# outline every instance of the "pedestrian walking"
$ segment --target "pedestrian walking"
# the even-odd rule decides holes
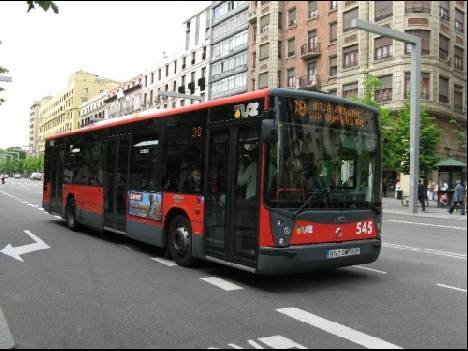
[[[401,185],[399,180],[397,178],[397,181],[395,187],[395,198],[397,199],[401,199],[401,194],[400,196],[401,190]]]
[[[465,193],[465,189],[461,183],[461,180],[457,180],[456,183],[455,191],[454,192],[452,204],[449,210],[449,213],[452,214],[456,204],[460,209],[461,216],[465,214],[465,207],[464,203]]]
[[[2,184],[5,184],[5,174],[1,174],[1,178]]]
[[[429,181],[427,195],[429,201],[433,201],[434,200],[435,184],[432,178]]]
[[[418,189],[418,199],[421,204],[422,208],[422,211],[425,211],[425,203],[427,194],[427,190],[426,186],[422,183],[421,179],[419,180]]]

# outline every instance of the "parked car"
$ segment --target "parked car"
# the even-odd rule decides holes
[[[42,174],[43,173],[35,172],[31,174],[30,179],[31,180],[42,180]]]
[[[22,177],[21,174],[15,174],[14,177],[16,179],[20,179]]]

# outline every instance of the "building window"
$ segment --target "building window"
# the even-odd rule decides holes
[[[191,65],[194,65],[196,61],[196,52],[194,52],[196,51],[192,52],[191,57]]]
[[[346,68],[356,66],[358,65],[358,45],[354,45],[343,48],[343,67]]]
[[[287,86],[293,88],[295,87],[295,70],[294,68],[287,70]]]
[[[260,45],[260,61],[262,61],[269,58],[269,43],[265,43],[267,44]]]
[[[169,65],[168,63],[165,67],[165,76],[168,77],[169,73]]]
[[[457,46],[455,46],[454,63],[454,69],[459,71],[463,71],[464,67],[463,68],[464,59],[463,61],[464,54],[464,50],[461,48]]]
[[[296,17],[296,8],[293,8],[288,11],[288,27],[291,27],[296,25],[297,24]]]
[[[455,31],[459,32],[460,33],[464,33],[464,13],[457,9],[455,9]]]
[[[455,85],[454,88],[454,108],[458,110],[463,110],[463,88],[460,86]]]
[[[203,47],[202,56],[202,60],[205,60],[206,58],[206,46]]]
[[[174,63],[174,74],[177,73],[177,60],[175,60]]]
[[[317,1],[308,1],[308,18],[310,19],[319,17],[318,16]]]
[[[446,60],[448,59],[449,51],[449,39],[442,35],[439,35],[439,58],[442,60]]]
[[[430,74],[428,73],[421,73],[420,91],[420,95],[421,99],[430,99]],[[406,100],[409,96],[410,90],[410,73],[406,71],[404,78],[404,97]]]
[[[450,13],[449,9],[450,9],[449,1],[439,1],[439,6],[440,4],[439,11],[439,18],[443,20],[449,21],[450,19]]]
[[[282,57],[282,42],[280,41],[278,41],[278,58],[281,59]]]
[[[329,26],[329,42],[331,43],[335,43],[337,40],[337,23],[335,22],[336,23],[331,23]]]
[[[329,73],[330,77],[335,77],[337,74],[337,57],[335,56],[329,58]]]
[[[186,68],[186,58],[185,55],[182,59],[182,70]]]
[[[282,12],[278,12],[278,29],[281,30],[283,29],[283,14]]]
[[[374,42],[375,45],[374,50],[374,56],[375,60],[377,60],[392,57],[393,55],[393,39],[389,37],[379,37],[381,38],[376,38]]]
[[[375,1],[374,14],[375,21],[378,21],[392,16],[393,14],[393,1]]]
[[[330,1],[329,4],[329,10],[332,11],[337,9],[337,1]]]
[[[158,80],[161,80],[161,69],[158,69]]]
[[[151,76],[151,84],[155,83],[154,82],[154,74],[152,71]]]
[[[270,16],[269,14],[262,17],[261,16],[260,23],[260,32],[263,33],[267,31],[268,31],[269,27],[270,20]]]
[[[343,31],[345,32],[351,30],[351,22],[353,19],[357,19],[359,15],[359,8],[356,8],[347,12],[343,13]]]
[[[358,94],[358,84],[356,81],[355,83],[347,84],[348,85],[343,85],[343,97],[347,99],[351,98],[353,96],[357,96]]]
[[[405,1],[405,11],[407,14],[412,13],[430,13],[430,1]]]
[[[282,77],[281,71],[278,71],[277,80],[278,78],[278,83],[277,87],[282,87],[282,81],[281,77],[282,79],[281,75]]]
[[[383,102],[392,101],[393,75],[388,75],[379,78],[381,82],[381,84],[375,91],[375,97],[374,97],[376,101]]]
[[[268,87],[268,72],[266,72],[259,75],[258,86],[259,89],[266,88]]]
[[[406,32],[413,35],[417,36],[421,38],[421,54],[425,56],[426,55],[430,55],[430,31],[424,30],[407,30]],[[411,51],[411,44],[405,44],[406,48],[405,49],[405,53],[410,55]]]
[[[439,77],[439,102],[446,103],[450,102],[449,101],[449,81],[447,78],[440,76]]]
[[[288,58],[294,57],[296,53],[295,52],[295,37],[288,39]]]

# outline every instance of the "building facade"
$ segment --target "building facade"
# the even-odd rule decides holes
[[[104,119],[115,118],[138,112],[142,110],[142,99],[141,101],[142,89],[143,75],[138,75],[115,88],[106,92],[103,99],[104,105],[102,113]]]
[[[106,91],[102,93],[82,104],[80,108],[80,128],[84,127],[97,122],[101,120],[104,120],[105,116],[105,105],[104,101],[106,98],[108,93]]]
[[[29,137],[29,154],[35,156],[37,155],[38,151],[37,147],[38,137],[38,129],[39,119],[40,105],[40,101],[36,101],[31,105],[30,110],[30,114]]]
[[[156,67],[147,71],[143,76],[142,101],[142,109],[169,109],[195,103],[199,101],[207,101],[207,86],[209,67],[210,47],[209,43],[210,37],[210,6],[195,15],[183,23],[185,38],[185,46],[181,53],[168,56],[164,54],[162,59]],[[195,96],[201,100],[180,97],[183,95]],[[167,93],[170,95],[181,95],[179,96],[168,96],[163,93]]]
[[[248,24],[249,1],[213,1],[212,5],[211,24],[211,60],[210,65],[209,98],[210,100],[242,93],[247,91],[248,36]]]
[[[105,78],[102,78],[94,74],[82,71],[78,71],[70,76],[67,81],[67,86],[56,95],[42,104],[40,108],[40,116],[41,122],[39,130],[39,147],[40,151],[44,151],[44,141],[49,136],[69,131],[73,131],[80,128],[80,106],[91,98],[117,86],[119,82]]]
[[[437,149],[441,158],[454,157],[466,163],[466,140],[460,140],[459,132],[466,129],[466,40],[467,4],[461,1],[266,1],[251,1],[249,12],[249,90],[267,87],[285,87],[322,90],[346,98],[356,95],[363,96],[365,92],[364,82],[369,74],[376,76],[383,82],[375,94],[375,99],[395,112],[401,109],[408,96],[410,84],[410,49],[403,43],[363,31],[351,29],[351,20],[356,18],[420,36],[422,45],[421,101],[443,131],[443,136]]]

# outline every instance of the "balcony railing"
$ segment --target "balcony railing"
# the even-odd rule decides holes
[[[308,59],[312,57],[315,57],[320,55],[320,44],[316,42],[312,42],[312,43],[305,44],[301,46],[301,58],[304,59]]]
[[[310,75],[306,75],[299,78],[299,88],[303,89],[307,89],[308,88],[312,89],[320,87],[320,78],[319,74],[308,74]]]
[[[431,7],[430,9],[430,5],[423,5],[421,4],[417,5],[417,4],[415,5],[407,6],[406,9],[406,13],[430,13]]]
[[[439,102],[446,103],[450,102],[449,101],[448,96],[440,95],[439,96]]]

